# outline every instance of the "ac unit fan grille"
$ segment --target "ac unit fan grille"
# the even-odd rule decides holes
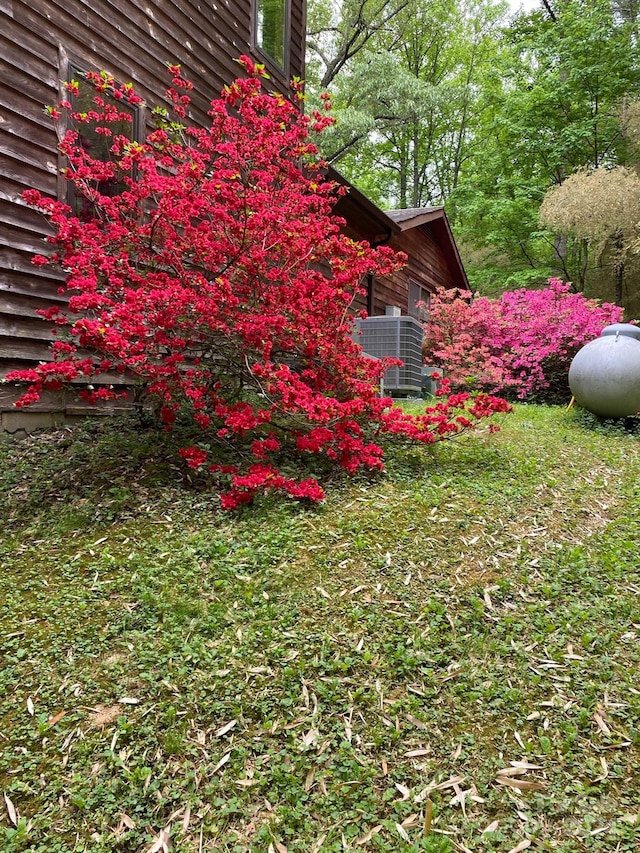
[[[414,318],[409,316],[394,317],[390,316],[364,318],[357,322],[357,327],[361,334],[356,338],[367,354],[379,358],[391,357],[401,359],[404,365],[400,367],[392,367],[387,370],[384,377],[385,390],[408,394],[420,395],[422,384],[422,353],[423,331],[422,325]]]

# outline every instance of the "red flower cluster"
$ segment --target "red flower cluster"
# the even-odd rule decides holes
[[[42,390],[84,379],[102,387],[84,391],[89,400],[114,398],[118,393],[99,379],[108,370],[125,374],[156,403],[159,417],[169,430],[179,415],[191,417],[203,432],[207,447],[188,447],[181,452],[188,466],[228,478],[229,490],[222,497],[223,506],[234,509],[264,490],[277,490],[297,499],[322,500],[323,491],[314,479],[295,480],[281,473],[282,464],[321,456],[349,471],[382,468],[382,450],[376,442],[385,433],[429,443],[472,427],[479,419],[505,409],[504,401],[460,395],[442,400],[420,417],[409,416],[375,393],[381,375],[391,362],[367,360],[354,340],[350,309],[365,275],[387,276],[404,262],[389,249],[355,242],[340,232],[341,221],[330,213],[338,189],[327,180],[309,130],[320,131],[333,121],[324,109],[306,117],[285,97],[263,91],[263,69],[242,57],[248,78],[235,80],[211,106],[209,127],[184,124],[191,85],[181,77],[179,66],[170,66],[169,110],[142,144],[112,132],[110,164],[93,160],[72,130],[65,133],[60,146],[68,165],[65,176],[92,205],[94,215],[80,220],[65,206],[31,189],[24,199],[46,213],[54,229],[52,256],[36,256],[34,264],[58,264],[67,271],[68,312],[43,312],[66,337],[54,345],[51,362],[7,377],[29,385],[18,406],[34,402]],[[95,103],[100,125],[108,132],[125,116],[106,96],[132,105],[140,100],[129,84],[118,87],[107,74],[90,76],[98,94]],[[226,451],[250,460],[245,470],[217,462]],[[73,114],[75,87],[71,86],[55,112]],[[125,188],[110,197],[99,192],[106,178]]]

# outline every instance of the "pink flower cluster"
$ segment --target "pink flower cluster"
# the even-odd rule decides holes
[[[570,292],[570,285],[557,279],[550,279],[547,288],[535,290],[524,289],[506,292],[497,300],[482,297],[471,300],[468,295],[455,291],[440,291],[431,301],[424,348],[425,361],[442,366],[454,388],[473,388],[495,393],[511,394],[518,397],[552,402],[565,399],[568,392],[567,377],[570,364],[577,351],[587,342],[597,337],[605,326],[622,320],[622,308],[608,303],[600,304],[579,294]]]
[[[341,233],[341,221],[331,213],[338,189],[327,178],[309,130],[320,131],[333,121],[324,109],[306,117],[292,101],[262,89],[263,68],[242,57],[248,78],[235,80],[211,106],[209,127],[186,125],[191,85],[173,64],[166,117],[142,143],[109,134],[112,160],[107,164],[93,159],[72,129],[63,134],[60,148],[68,165],[65,176],[90,203],[94,215],[77,219],[68,207],[32,189],[24,194],[25,200],[45,213],[53,227],[51,256],[38,255],[33,263],[58,265],[66,271],[67,309],[42,312],[59,331],[50,362],[27,371],[15,371],[8,379],[28,384],[18,406],[31,404],[44,389],[95,382],[80,393],[91,401],[118,396],[99,376],[114,370],[130,378],[138,395],[145,390],[167,430],[180,418],[189,417],[203,433],[203,443],[182,450],[183,461],[191,468],[227,479],[221,504],[229,510],[252,500],[260,491],[275,490],[300,500],[321,501],[324,493],[315,479],[286,477],[281,468],[320,457],[351,472],[383,467],[379,436],[390,434],[428,443],[456,434],[508,406],[495,398],[460,395],[439,402],[420,418],[407,415],[377,395],[376,387],[389,362],[366,359],[352,337],[351,307],[366,274],[385,276],[402,266],[403,259],[387,248],[358,243]],[[98,120],[107,131],[124,116],[106,96],[131,104],[139,101],[130,85],[118,87],[106,74],[90,76],[96,88]],[[103,195],[99,189],[106,176],[125,188],[115,195]],[[54,112],[73,116],[74,86]]]

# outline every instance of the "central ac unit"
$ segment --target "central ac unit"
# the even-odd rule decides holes
[[[393,316],[385,315],[356,320],[356,328],[360,333],[356,339],[366,354],[379,358],[391,357],[401,359],[404,366],[388,368],[384,376],[384,387],[386,392],[402,395],[421,395],[422,385],[422,346],[424,333],[422,323],[410,316]]]

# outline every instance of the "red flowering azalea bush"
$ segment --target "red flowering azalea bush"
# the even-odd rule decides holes
[[[29,405],[44,390],[72,386],[91,403],[123,395],[105,382],[105,374],[118,370],[150,402],[168,429],[179,418],[193,421],[202,438],[181,451],[187,465],[224,478],[223,505],[229,509],[250,501],[257,492],[276,489],[298,499],[322,500],[323,492],[315,478],[295,475],[305,461],[322,459],[349,472],[383,467],[379,436],[389,434],[427,443],[454,435],[509,405],[493,397],[461,395],[442,399],[421,417],[408,416],[375,393],[381,374],[390,364],[367,359],[354,341],[350,309],[364,275],[388,276],[404,259],[385,247],[374,249],[345,237],[331,211],[337,189],[327,181],[309,130],[320,131],[332,121],[325,112],[306,116],[283,96],[262,91],[263,70],[244,57],[247,79],[238,79],[210,104],[210,126],[191,126],[186,119],[191,85],[173,65],[171,87],[167,92],[170,110],[142,143],[116,133],[132,112],[113,103],[136,104],[139,100],[131,85],[118,86],[105,74],[88,75],[95,87],[95,110],[78,112],[73,105],[77,84],[69,84],[69,99],[49,111],[55,121],[88,122],[111,142],[109,162],[93,159],[76,130],[60,130],[60,149],[68,165],[65,173],[84,209],[80,218],[67,206],[31,190],[24,199],[45,213],[53,227],[52,255],[34,257],[34,263],[59,265],[65,270],[68,306],[43,312],[59,329],[50,362],[11,374],[6,378],[29,384],[17,406]]]
[[[425,341],[425,360],[442,366],[453,387],[458,389],[473,388],[547,402],[556,402],[566,399],[568,391],[567,376],[572,359],[584,344],[597,337],[606,325],[621,321],[623,312],[618,306],[607,303],[602,304],[570,291],[570,285],[557,279],[550,279],[547,288],[536,290],[523,289],[506,292],[497,301],[484,297],[471,300],[467,294],[442,290],[431,301]]]

